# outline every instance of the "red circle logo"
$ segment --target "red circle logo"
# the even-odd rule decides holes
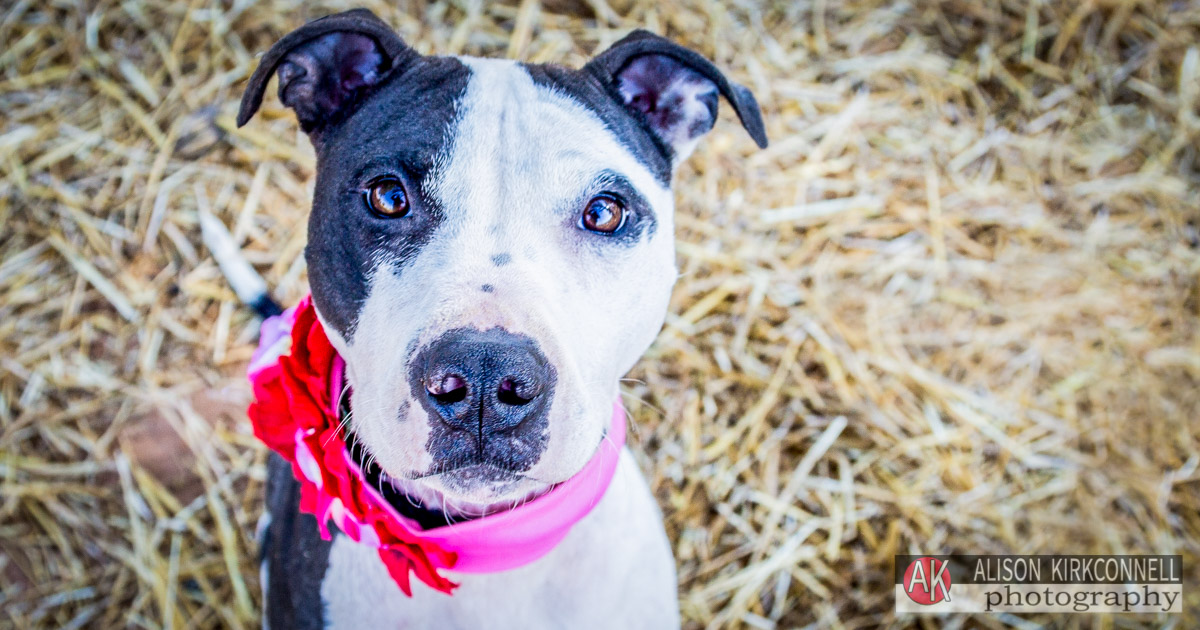
[[[951,577],[948,562],[929,557],[923,557],[910,562],[904,574],[902,587],[909,598],[916,603],[924,605],[931,605],[950,600],[949,592],[951,585]]]

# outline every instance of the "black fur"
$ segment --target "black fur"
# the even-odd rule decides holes
[[[383,252],[395,263],[393,270],[397,273],[431,236],[442,218],[442,211],[423,193],[425,177],[448,141],[455,116],[455,104],[465,89],[470,72],[454,58],[424,57],[411,50],[388,25],[368,11],[360,9],[316,19],[279,40],[263,58],[243,96],[237,124],[245,124],[259,108],[268,81],[278,69],[281,100],[294,111],[317,151],[317,177],[306,252],[313,301],[324,318],[345,340],[351,337],[367,292],[366,276],[373,261]],[[369,213],[362,198],[370,180],[382,174],[401,178],[414,209],[403,219],[384,219]]]
[[[268,295],[264,293],[250,303],[249,306],[263,319],[281,314],[283,311],[282,307],[272,298]]]
[[[273,452],[268,461],[267,493],[266,502],[271,521],[264,535],[262,554],[268,570],[268,582],[264,598],[265,618],[272,629],[319,630],[324,629],[324,605],[321,598],[321,587],[326,573],[332,541],[322,541],[316,519],[312,515],[299,513],[300,485],[293,476],[290,464]],[[330,532],[337,532],[336,527],[330,527]]]
[[[368,291],[367,273],[382,254],[393,263],[390,271],[401,274],[406,264],[433,235],[444,216],[443,209],[425,191],[435,157],[445,151],[456,115],[456,103],[466,88],[470,71],[454,58],[424,56],[377,88],[374,97],[363,103],[352,116],[323,132],[325,140],[318,148],[318,170],[306,254],[313,301],[328,324],[349,341]],[[364,203],[364,192],[372,179],[386,175],[403,181],[412,208],[407,216],[393,220],[372,215]]]

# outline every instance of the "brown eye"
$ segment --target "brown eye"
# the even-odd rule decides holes
[[[366,202],[371,211],[379,216],[387,218],[401,218],[409,213],[409,203],[405,189],[399,180],[392,178],[385,178],[373,182],[366,192]]]
[[[612,234],[621,228],[625,221],[625,207],[616,199],[607,195],[601,195],[593,198],[586,204],[582,217],[582,223],[585,228],[594,232],[606,234]]]

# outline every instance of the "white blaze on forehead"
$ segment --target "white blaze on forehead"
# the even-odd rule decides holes
[[[608,129],[596,113],[569,96],[549,86],[537,84],[523,66],[513,61],[464,57],[459,59],[470,68],[472,75],[463,99],[449,163],[436,174],[433,193],[446,205],[450,217],[478,221],[484,212],[495,218],[511,218],[523,208],[496,208],[498,201],[523,202],[533,205],[559,205],[559,210],[572,210],[561,205],[566,196],[577,194],[594,176],[606,170],[625,175],[659,213],[671,209],[671,193]]]

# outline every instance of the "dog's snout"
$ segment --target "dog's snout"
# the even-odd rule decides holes
[[[413,364],[414,391],[425,398],[423,402],[437,419],[455,429],[474,434],[480,449],[492,434],[513,430],[532,419],[545,414],[554,383],[553,370],[532,339],[496,328],[488,330],[460,329],[446,333],[428,345]]]

